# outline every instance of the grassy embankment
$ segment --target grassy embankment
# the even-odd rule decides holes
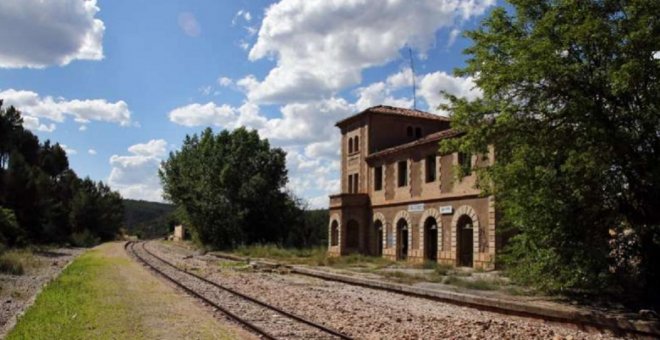
[[[35,303],[20,320],[7,339],[107,339],[128,338],[132,339],[155,338],[175,338],[187,334],[196,338],[231,338],[228,332],[217,327],[216,320],[198,310],[190,310],[180,296],[126,256],[120,243],[102,245],[83,254],[64,270],[58,278],[47,286],[38,297]]]
[[[269,259],[284,263],[315,266],[326,266],[334,268],[352,270],[376,274],[395,282],[411,284],[418,282],[429,282],[440,283],[457,287],[476,290],[503,290],[511,294],[530,294],[517,287],[509,285],[506,280],[498,278],[487,278],[473,277],[472,273],[455,269],[451,267],[442,265],[429,261],[419,264],[391,261],[384,258],[354,254],[338,257],[328,257],[326,247],[319,247],[307,249],[294,249],[284,248],[272,245],[255,245],[239,247],[233,253],[244,257]],[[405,269],[429,269],[416,273],[410,273]]]

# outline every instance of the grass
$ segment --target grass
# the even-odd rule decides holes
[[[2,253],[0,256],[0,272],[2,273],[14,275],[23,275],[27,269],[39,266],[40,262],[34,255],[31,249],[12,249]]]
[[[103,338],[111,338],[115,334],[121,334],[120,328],[123,323],[131,324],[126,308],[120,304],[108,304],[101,303],[103,295],[109,293],[112,285],[103,281],[102,268],[110,264],[108,260],[96,256],[96,251],[90,251],[79,258],[64,270],[60,277],[51,283],[39,296],[35,303],[28,311],[9,335],[7,339],[29,339],[64,338],[81,339],[92,334],[96,337]]]
[[[384,277],[390,280],[394,281],[398,283],[411,284],[419,282],[426,281],[427,279],[425,275],[410,274],[400,271],[386,271],[386,272],[379,273]]]
[[[505,282],[495,279],[486,279],[475,277],[471,271],[458,270],[449,265],[440,264],[434,261],[426,261],[414,264],[402,262],[396,262],[380,257],[375,257],[356,254],[352,254],[339,257],[327,257],[327,248],[321,247],[306,249],[296,249],[284,248],[273,245],[254,245],[241,247],[235,250],[233,254],[251,258],[263,258],[291,264],[302,264],[316,266],[326,266],[343,269],[348,269],[377,274],[388,280],[399,283],[412,284],[424,281],[452,285],[461,288],[477,290],[500,290],[517,295],[524,294],[521,290],[508,286]],[[424,273],[409,273],[399,270],[380,270],[385,268],[418,269],[425,269],[433,271]],[[480,273],[484,271],[476,269],[473,273]]]
[[[252,245],[250,246],[241,246],[233,251],[234,254],[250,258],[261,258],[270,259],[283,262],[290,264],[301,264],[317,266],[327,266],[339,268],[346,268],[350,267],[374,269],[385,267],[394,263],[381,257],[377,257],[354,254],[338,257],[328,257],[326,247],[319,247],[300,249],[279,247],[275,245]]]
[[[490,280],[478,279],[469,280],[454,276],[447,276],[443,283],[469,289],[478,290],[499,290],[502,285],[498,282]]]
[[[217,321],[209,316],[200,315],[197,309],[187,302],[182,302],[180,295],[170,288],[162,284],[136,263],[126,256],[120,243],[109,243],[90,250],[80,256],[43,290],[6,339],[126,339],[179,338],[187,334],[191,338],[232,338],[225,330],[213,328]]]

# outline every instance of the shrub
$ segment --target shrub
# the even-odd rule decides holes
[[[17,220],[13,211],[9,209],[4,208],[0,206],[0,243],[11,246],[16,245],[23,245],[24,241],[25,235],[24,231],[19,227]]]
[[[7,274],[16,275],[21,275],[25,272],[21,262],[14,258],[9,258],[4,256],[0,258],[0,272]]]
[[[73,246],[80,247],[92,247],[100,243],[100,238],[92,234],[89,230],[85,229],[83,232],[73,233],[71,236],[71,242]]]
[[[30,250],[24,249],[18,250],[14,249],[5,252],[0,255],[0,272],[2,273],[14,275],[22,275],[27,268],[34,267],[38,265],[39,261],[35,258]]]

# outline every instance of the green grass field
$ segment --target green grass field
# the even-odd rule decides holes
[[[107,295],[117,288],[114,284],[114,280],[107,280],[105,268],[113,262],[129,261],[129,259],[108,259],[100,257],[97,250],[92,250],[80,256],[77,260],[64,270],[60,277],[47,287],[9,335],[8,339],[62,338],[79,339],[87,338],[91,335],[100,338],[113,338],[120,334],[128,335],[133,331],[139,331],[132,336],[140,337],[139,329],[131,329],[132,320],[126,305],[112,299],[106,299]]]
[[[206,339],[226,339],[235,337],[209,314],[198,308],[187,299],[162,282],[126,256],[120,243],[103,244],[83,254],[62,272],[60,276],[46,287],[6,339],[174,339],[186,337]]]

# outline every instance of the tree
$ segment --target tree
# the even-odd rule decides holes
[[[477,30],[466,33],[475,43],[465,51],[469,56],[466,68],[457,71],[458,75],[471,76],[483,91],[483,98],[472,101],[449,96],[450,102],[444,108],[452,112],[452,127],[466,133],[462,138],[442,143],[442,151],[487,152],[489,144],[494,146],[497,161],[493,166],[479,170],[480,186],[488,193],[494,193],[502,215],[502,224],[518,233],[510,241],[505,263],[514,279],[552,290],[599,288],[612,283],[613,278],[627,284],[634,284],[648,294],[660,285],[660,179],[660,59],[660,2],[654,0],[624,1],[615,0],[557,1],[511,0],[513,10],[495,9]],[[623,233],[634,236],[635,246],[613,256],[612,246]],[[634,264],[634,269],[626,268],[622,263]]]
[[[287,226],[291,221],[291,198],[282,190],[287,181],[287,171],[285,165],[285,154],[281,149],[271,148],[268,141],[260,139],[256,131],[248,131],[242,127],[231,132],[225,131],[215,134],[208,128],[199,135],[187,136],[180,151],[170,153],[169,159],[162,163],[162,169],[159,173],[163,184],[165,197],[184,210],[185,219],[190,223],[194,237],[203,243],[221,248],[231,247],[243,243],[283,243],[287,236]]]
[[[91,245],[98,240],[110,240],[116,235],[123,216],[123,208],[120,195],[111,191],[109,187],[100,182],[95,182],[88,179],[81,181],[69,167],[68,159],[65,150],[58,144],[51,145],[49,140],[42,144],[36,136],[23,128],[21,114],[13,107],[4,110],[0,99],[0,208],[0,242],[6,245],[15,246],[30,243],[45,243],[73,241],[80,244]]]

